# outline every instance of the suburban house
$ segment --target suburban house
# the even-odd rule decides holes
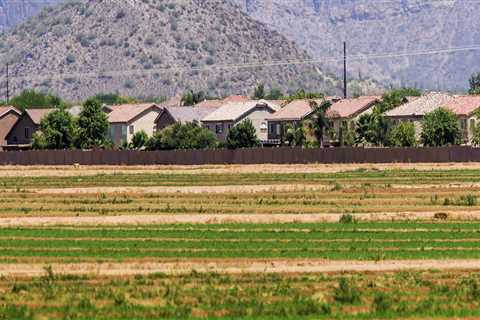
[[[274,143],[279,144],[283,138],[285,134],[287,125],[292,125],[290,126],[297,127],[304,120],[306,119],[312,114],[313,110],[310,105],[310,102],[313,101],[320,105],[324,100],[320,99],[318,100],[295,100],[288,104],[283,107],[273,114],[267,117],[268,127],[268,140]]]
[[[55,110],[54,108],[49,108],[45,109],[41,108],[34,108],[30,109],[26,109],[18,120],[8,133],[6,139],[8,148],[13,149],[30,149],[32,141],[32,137],[35,132],[39,130],[40,124],[42,119],[47,115]]]
[[[359,117],[366,113],[368,113],[372,111],[374,105],[380,101],[381,97],[375,96],[362,96],[360,97],[340,100],[334,103],[327,112],[327,117],[330,122],[330,127],[334,135],[329,138],[334,141],[338,141],[342,130],[346,128],[352,131],[356,129],[356,123]]]
[[[267,129],[267,123],[266,118],[278,110],[279,106],[264,100],[255,100],[257,101],[235,102],[230,102],[223,105],[202,119],[203,126],[214,132],[221,141],[226,141],[227,136],[230,129],[241,122],[246,119],[250,119],[255,127],[257,136],[262,142],[266,142],[268,138]]]
[[[432,92],[402,105],[398,107],[386,112],[385,116],[390,119],[396,124],[403,122],[411,122],[415,125],[416,136],[419,140],[422,129],[422,122],[424,115],[450,103],[456,97],[444,93]]]
[[[456,114],[459,120],[459,125],[461,130],[462,138],[465,144],[470,144],[472,140],[475,127],[476,127],[479,122],[479,118],[477,117],[476,113],[480,108],[480,95],[471,95],[467,96],[455,96],[454,99],[445,104],[444,107],[450,110]]]
[[[114,145],[119,146],[125,142],[130,143],[134,134],[141,131],[145,131],[149,137],[156,133],[156,126],[155,122],[163,111],[163,109],[155,104],[126,104],[124,105],[110,106],[111,111],[107,114],[110,125],[109,134],[110,139],[113,141]]]
[[[318,104],[322,104],[325,100],[329,100],[333,103],[326,115],[331,121],[331,128],[335,131],[335,136],[339,135],[342,126],[348,126],[352,131],[355,127],[355,123],[359,116],[371,110],[374,105],[381,98],[374,96],[364,96],[362,97],[347,99],[332,99],[326,96],[326,99],[306,100],[296,100],[291,102],[274,114],[268,117],[268,140],[278,143],[283,139],[287,125],[296,127],[306,119],[310,118],[314,111],[310,104],[312,101]]]
[[[181,123],[196,122],[200,123],[203,118],[212,113],[220,107],[208,106],[206,107],[196,106],[193,107],[164,107],[161,113],[155,122],[156,126],[156,130],[159,131],[168,126],[177,123]]]
[[[3,150],[2,146],[5,146],[7,143],[7,136],[18,120],[21,116],[21,112],[12,106],[2,106],[0,109],[0,150]]]

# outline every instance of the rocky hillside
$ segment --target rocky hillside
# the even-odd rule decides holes
[[[0,30],[2,30],[14,26],[40,11],[44,7],[50,5],[54,5],[61,2],[63,0],[0,0]]]
[[[350,54],[354,55],[376,53],[401,53],[422,50],[480,45],[480,2],[468,0],[397,0],[393,1],[357,0],[232,0],[252,17],[265,23],[297,43],[311,54],[318,58],[342,55],[342,41],[347,41]],[[387,84],[418,86],[433,89],[452,89],[461,90],[468,86],[468,78],[473,71],[480,71],[480,50],[450,54],[387,58],[381,58],[352,62],[350,72],[353,77],[372,77]],[[331,70],[336,70],[341,67],[341,63],[326,60],[322,66]]]
[[[216,1],[194,0],[176,1],[138,0],[119,1],[103,0],[84,0],[65,3],[55,7],[50,7],[3,35],[0,41],[0,65],[9,62],[13,90],[18,91],[23,88],[32,87],[46,91],[51,90],[70,99],[78,99],[100,92],[118,91],[123,94],[139,96],[174,95],[188,88],[207,91],[211,94],[251,93],[256,83],[265,83],[267,87],[276,87],[286,90],[301,87],[338,94],[341,84],[333,77],[322,73],[319,69],[306,65],[236,68],[238,64],[310,59],[309,55],[277,32],[250,18],[234,5]]]

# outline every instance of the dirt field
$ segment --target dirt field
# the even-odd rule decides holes
[[[104,174],[127,173],[131,174],[146,173],[153,173],[151,172],[166,174],[170,173],[181,174],[193,174],[232,173],[332,173],[350,171],[361,169],[379,170],[396,169],[401,170],[412,169],[425,171],[425,170],[458,169],[480,169],[480,163],[394,163],[392,164],[316,164],[276,165],[272,164],[250,165],[215,165],[193,166],[0,166],[0,177],[24,177],[47,176],[83,176]]]
[[[4,218],[0,219],[0,227],[55,226],[59,225],[80,226],[86,226],[147,225],[172,224],[265,224],[292,223],[338,223],[343,214],[257,214],[253,215],[245,214],[241,215],[229,214],[198,214],[194,215],[176,214],[174,215],[133,215],[111,216],[61,217],[24,217]],[[360,222],[389,221],[434,221],[436,212],[405,212],[401,213],[355,214],[355,220]],[[457,221],[476,221],[480,220],[480,210],[476,211],[460,212],[449,213],[449,219]]]
[[[186,261],[155,263],[150,262],[144,263],[104,263],[48,264],[56,274],[111,276],[127,276],[139,274],[152,274],[157,273],[174,274],[189,274],[193,272],[212,272],[228,274],[257,273],[330,273],[353,272],[379,272],[441,270],[447,271],[458,270],[480,271],[480,260],[415,260],[393,261],[341,261],[313,260],[216,260],[194,261]],[[0,276],[12,277],[35,276],[45,275],[46,264],[0,264]]]

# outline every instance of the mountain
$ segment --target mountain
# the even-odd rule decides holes
[[[347,41],[349,54],[354,56],[371,54],[408,53],[426,50],[465,47],[473,45],[480,45],[480,33],[476,32],[480,26],[480,2],[469,0],[278,0],[215,0],[219,3],[229,1],[237,5],[251,17],[266,24],[297,44],[315,58],[322,61],[321,66],[326,70],[336,74],[341,74],[342,62],[334,61],[343,54],[342,42]],[[417,86],[429,89],[463,90],[467,87],[470,74],[475,71],[480,71],[480,50],[444,54],[389,57],[349,62],[349,75],[351,79],[373,78],[386,86]],[[63,0],[0,0],[0,26],[6,25],[5,11],[9,14],[9,26],[36,12],[41,5],[56,3]],[[156,0],[160,3],[168,0]]]
[[[300,61],[312,59],[309,55],[277,32],[250,18],[236,6],[223,2],[203,0],[164,1],[144,0],[112,1],[108,0],[85,0],[81,1],[70,1],[54,7],[48,7],[40,13],[2,35],[0,39],[0,65],[10,64],[11,92],[31,87],[45,91],[51,91],[71,99],[81,99],[99,92],[119,92],[126,95],[147,97],[164,95],[171,96],[182,92],[188,88],[207,91],[214,95],[252,93],[256,84],[265,83],[267,87],[294,90],[301,87],[312,90],[335,94],[340,93],[341,83],[334,76],[323,73],[319,68],[304,64],[261,66],[257,64],[274,64],[279,61]],[[237,68],[241,65],[252,64],[249,68]]]
[[[317,59],[324,60],[322,64],[323,68],[337,73],[343,64],[324,57],[343,57],[343,41],[347,42],[349,54],[355,56],[359,55],[416,52],[424,50],[465,47],[475,45],[480,47],[480,1],[463,0],[314,0],[230,0],[238,5],[253,18],[264,23],[294,41]],[[419,86],[430,89],[464,90],[468,85],[468,79],[473,71],[480,71],[480,50],[443,54],[380,58],[349,62],[350,77],[357,78],[370,77],[387,85]]]
[[[0,30],[12,27],[23,21],[33,15],[37,13],[43,8],[49,5],[54,5],[58,3],[62,2],[62,0],[0,0]]]

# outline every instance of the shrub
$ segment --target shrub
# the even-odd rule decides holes
[[[374,295],[373,304],[373,308],[376,313],[385,313],[390,310],[392,306],[392,302],[390,298],[386,293],[382,292],[378,292]]]
[[[165,128],[147,141],[146,146],[147,150],[162,150],[185,149],[204,149],[217,147],[219,142],[214,133],[207,129],[202,127],[197,122],[183,124],[177,123]]]
[[[339,223],[346,224],[350,224],[355,222],[353,215],[349,214],[344,214],[340,217],[339,222]]]
[[[132,138],[131,148],[134,149],[138,149],[136,150],[143,148],[147,143],[149,139],[147,134],[146,132],[142,130],[134,134],[134,135]]]
[[[256,130],[252,123],[250,119],[246,119],[239,124],[230,129],[227,138],[226,144],[229,149],[245,148],[260,147],[260,142],[256,135]]]
[[[423,131],[422,129],[421,140],[425,146],[441,146],[458,144],[460,140],[460,131],[458,121],[456,115],[450,110],[443,108],[438,109],[425,115],[422,125]]]
[[[389,134],[389,145],[396,147],[414,147],[418,145],[416,138],[415,127],[413,123],[403,122],[393,127]]]
[[[360,301],[360,293],[358,289],[350,283],[350,282],[347,278],[343,277],[339,279],[338,286],[335,290],[334,293],[334,298],[336,302],[347,304],[352,304],[356,303]]]

